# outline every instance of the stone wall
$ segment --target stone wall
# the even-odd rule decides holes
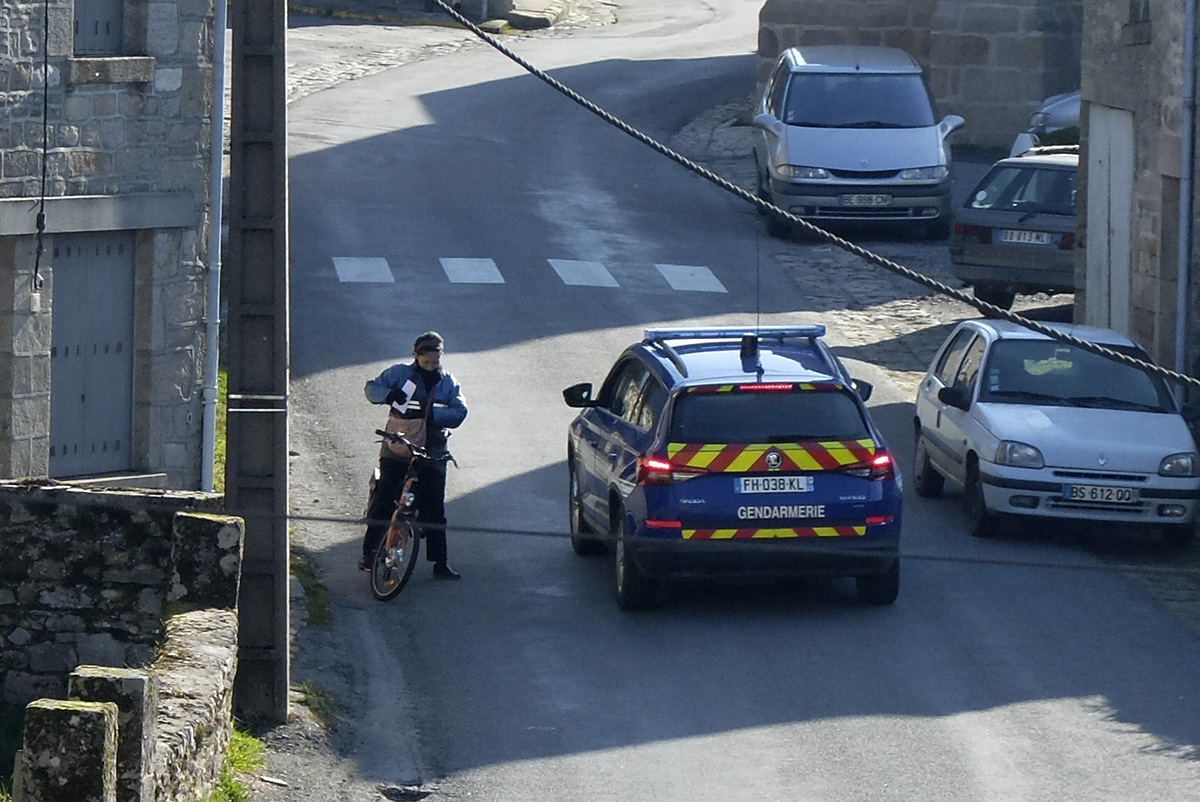
[[[907,50],[925,68],[932,91],[941,113],[961,114],[968,123],[955,137],[955,143],[1007,148],[1016,134],[1027,127],[1029,116],[1048,95],[1079,89],[1083,0],[767,0],[760,13],[758,85],[761,90],[777,55],[788,46],[823,44],[855,44],[893,46]]]
[[[0,0],[0,183],[0,412],[11,410],[0,430],[0,476],[17,478],[49,476],[51,340],[54,305],[54,249],[74,235],[114,231],[136,232],[134,317],[135,345],[133,409],[126,412],[133,421],[133,472],[162,474],[163,486],[186,489],[199,487],[201,475],[201,368],[204,364],[205,304],[211,143],[213,0],[124,0],[123,51],[115,56],[74,56],[74,0]],[[45,231],[39,260],[36,219],[41,207],[44,133],[46,138]],[[43,19],[48,10],[50,23],[45,54]],[[34,289],[35,260],[44,285]]]
[[[1182,137],[1185,21],[1183,3],[1131,3],[1124,0],[1094,0],[1086,5],[1082,83],[1085,109],[1093,105],[1131,114],[1133,125],[1133,185],[1128,209],[1131,218],[1129,288],[1112,288],[1112,304],[1128,302],[1130,335],[1146,347],[1160,364],[1175,366],[1175,334],[1177,313],[1180,194],[1183,180]],[[1200,376],[1200,268],[1194,244],[1190,260],[1191,282],[1188,293],[1189,349],[1183,361],[1185,372]],[[1086,244],[1088,166],[1082,165],[1079,198],[1081,241]],[[1076,284],[1083,287],[1087,276],[1086,250],[1078,251]],[[1084,320],[1088,309],[1086,293],[1076,293],[1076,320]],[[1082,138],[1085,148],[1091,136],[1086,111],[1082,123]],[[1200,233],[1200,221],[1194,221],[1200,206],[1193,207],[1194,230]],[[1101,320],[1086,320],[1091,323],[1106,324]]]
[[[210,609],[181,614],[169,620],[159,658],[146,670],[82,666],[70,674],[68,700],[36,699],[26,710],[23,747],[15,762],[13,802],[201,802],[208,799],[219,778],[233,726],[232,695],[237,653],[237,616],[233,611]]]
[[[223,501],[219,495],[161,492],[95,491],[54,484],[0,484],[0,667],[0,700],[21,705],[39,697],[64,698],[69,672],[78,665],[141,666],[149,664],[164,633],[164,619],[171,610],[236,607],[243,533],[241,520],[218,515]]]

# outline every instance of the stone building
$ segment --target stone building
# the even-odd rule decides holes
[[[120,475],[176,488],[197,488],[201,480],[202,414],[211,152],[213,5],[211,0],[0,0],[0,476],[71,478]]]
[[[1085,250],[1077,263],[1077,285],[1087,288],[1077,296],[1077,319],[1121,329],[1149,348],[1160,364],[1200,376],[1197,321],[1200,317],[1200,278],[1195,229],[1195,189],[1189,177],[1195,158],[1195,107],[1183,101],[1189,73],[1194,84],[1197,67],[1195,55],[1188,62],[1184,44],[1196,41],[1195,21],[1186,19],[1185,4],[1163,0],[1089,0],[1084,17],[1081,135],[1085,162],[1081,167],[1079,217]],[[1182,332],[1176,325],[1181,307],[1184,311]],[[1191,199],[1192,212],[1187,211],[1182,199]]]
[[[1079,89],[1083,0],[766,0],[760,13],[758,81],[761,88],[778,53],[787,47],[806,44],[855,44],[895,46],[907,50],[926,70],[930,86],[941,113],[956,113],[967,119],[966,127],[955,136],[956,143],[1007,149],[1016,134],[1027,127],[1029,115],[1050,95]]]

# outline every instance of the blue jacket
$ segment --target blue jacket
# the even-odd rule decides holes
[[[457,428],[466,418],[468,409],[459,384],[452,374],[440,369],[440,378],[434,386],[432,396],[433,406],[431,414],[431,424],[427,432],[426,448],[432,455],[445,450],[448,433],[446,429]],[[379,376],[366,382],[364,390],[367,399],[373,404],[384,404],[391,390],[403,390],[410,381],[415,385],[409,400],[419,401],[423,413],[427,402],[424,380],[419,374],[415,363],[398,363],[384,370]],[[384,454],[391,454],[385,447]]]

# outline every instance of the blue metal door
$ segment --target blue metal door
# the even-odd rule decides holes
[[[114,472],[131,469],[134,289],[134,241],[132,232],[101,232],[54,237],[52,268],[51,421],[49,471],[52,477],[72,477]]]

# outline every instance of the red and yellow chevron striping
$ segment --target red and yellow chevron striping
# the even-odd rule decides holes
[[[724,540],[769,539],[815,537],[857,537],[866,535],[866,525],[860,526],[837,526],[770,529],[682,529],[682,539],[687,540]]]
[[[708,470],[714,473],[746,473],[774,471],[811,471],[832,470],[854,464],[868,462],[878,449],[871,438],[853,441],[835,441],[788,444],[692,444],[670,443],[667,448],[668,458],[677,465]],[[777,468],[768,468],[767,455],[772,452],[780,454],[781,462]]]

